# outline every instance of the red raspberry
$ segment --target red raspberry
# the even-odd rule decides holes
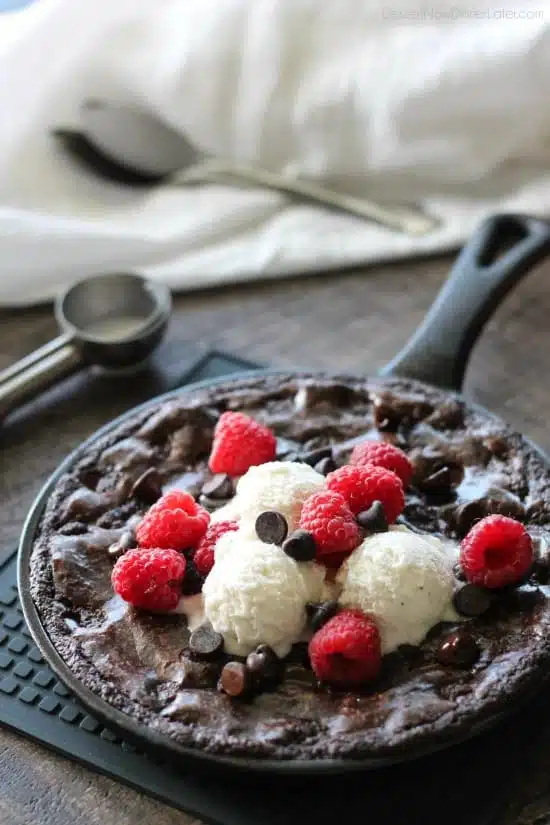
[[[499,515],[492,515],[480,520],[468,533],[461,543],[460,562],[465,575],[469,582],[489,588],[497,588],[519,582],[528,572],[533,562],[533,551],[531,538],[522,524],[511,518]]]
[[[139,546],[143,548],[161,548],[179,550],[195,546],[205,533],[210,519],[209,513],[203,508],[198,506],[193,497],[188,493],[176,490],[166,494],[151,507],[137,527],[136,534]]]
[[[342,610],[331,619],[314,635],[309,644],[309,655],[312,667],[319,680],[341,687],[358,685],[375,679],[379,672],[381,664],[381,648],[379,631],[374,622],[359,610]]]
[[[327,489],[342,494],[354,514],[368,509],[377,499],[382,503],[388,523],[393,523],[404,508],[404,497],[403,488],[400,478],[393,472],[384,468],[372,465],[362,466],[345,465],[327,476]]]
[[[304,503],[301,513],[299,527],[311,533],[315,540],[318,560],[331,566],[327,556],[337,554],[339,563],[361,543],[361,533],[352,513],[341,495],[325,490],[321,490],[311,495]]]
[[[166,612],[175,608],[181,595],[181,587],[186,567],[186,559],[175,550],[157,548],[144,550],[136,549],[126,552],[116,563],[112,571],[112,582],[114,590],[122,599],[136,607],[153,612]]]
[[[214,438],[209,461],[209,468],[214,473],[224,473],[234,476],[244,475],[251,466],[259,465],[274,460],[276,456],[276,438],[269,429],[253,419],[242,413],[229,411],[222,414],[214,431]]]
[[[210,524],[205,534],[201,539],[193,556],[193,560],[196,568],[202,576],[206,576],[211,570],[214,564],[214,552],[216,543],[221,536],[228,532],[238,530],[238,523],[231,521],[221,521],[216,523]]]
[[[373,465],[385,468],[395,473],[401,480],[404,488],[407,487],[411,479],[413,471],[413,467],[407,455],[399,448],[389,443],[372,441],[367,441],[354,447],[349,463],[352,465]]]

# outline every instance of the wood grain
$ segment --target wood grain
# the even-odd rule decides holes
[[[167,346],[181,355],[181,369],[203,346],[214,346],[263,363],[284,366],[306,366],[371,373],[398,351],[422,318],[449,268],[449,259],[441,258],[299,279],[280,280],[179,296]],[[0,430],[0,528],[3,546],[15,543],[26,511],[38,489],[64,455],[105,422],[156,391],[155,376],[149,374],[113,381],[87,372],[71,378],[12,416]],[[191,818],[40,748],[11,733],[0,731],[0,822],[4,825],[121,825],[144,821],[161,825],[191,825]],[[547,391],[550,343],[550,266],[542,266],[505,301],[479,342],[467,377],[466,392],[550,450],[550,395]],[[22,311],[0,311],[0,369],[56,334],[49,307]],[[550,771],[533,769],[509,807],[505,825],[532,825],[546,821],[550,811]]]

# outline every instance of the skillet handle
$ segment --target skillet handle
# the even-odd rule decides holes
[[[550,253],[550,223],[530,216],[502,214],[491,217],[482,223],[461,251],[447,279],[420,327],[398,355],[379,372],[383,376],[398,376],[416,379],[448,389],[460,390],[471,351],[484,326],[509,291],[538,263]]]

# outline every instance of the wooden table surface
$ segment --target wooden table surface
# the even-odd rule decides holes
[[[449,268],[449,259],[442,258],[301,279],[282,280],[181,296],[175,301],[175,318],[168,337],[172,346],[181,341],[182,363],[203,346],[212,346],[278,366],[309,366],[339,370],[371,372],[396,353],[423,316]],[[16,542],[25,513],[38,489],[63,456],[99,426],[154,391],[154,380],[134,377],[114,384],[90,373],[70,378],[6,421],[0,436],[0,532],[3,547]],[[139,821],[156,825],[191,825],[191,818],[51,753],[11,733],[0,730],[0,824],[5,825],[133,825]],[[546,392],[550,370],[550,264],[535,272],[507,299],[480,340],[467,375],[466,392],[550,450],[550,393]],[[56,332],[50,308],[0,312],[0,369],[47,340]],[[511,801],[504,822],[508,825],[532,825],[550,821],[550,771],[538,770]]]

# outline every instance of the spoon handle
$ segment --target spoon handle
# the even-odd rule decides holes
[[[70,336],[62,335],[6,370],[0,374],[0,422],[15,408],[62,378],[68,376],[82,367],[82,359],[80,353],[71,342]]]
[[[363,198],[341,193],[312,182],[289,178],[282,175],[255,168],[230,165],[212,161],[188,169],[179,173],[172,179],[172,183],[189,184],[220,177],[232,180],[239,180],[282,192],[369,220],[374,221],[392,229],[401,231],[413,236],[423,236],[438,227],[438,220],[416,208],[383,206]]]

